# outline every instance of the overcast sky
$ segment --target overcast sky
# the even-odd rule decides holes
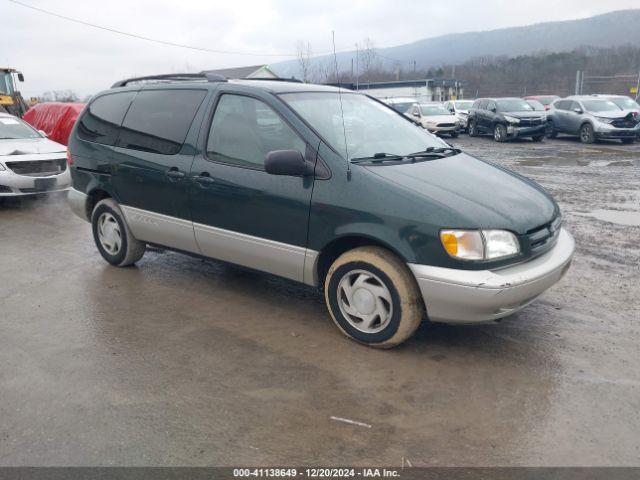
[[[26,80],[20,89],[27,97],[51,90],[72,89],[82,96],[107,88],[116,80],[130,76],[268,63],[293,58],[288,56],[274,57],[265,54],[295,54],[297,41],[309,41],[316,53],[331,51],[331,31],[335,29],[337,50],[351,50],[356,42],[368,37],[379,47],[393,46],[443,34],[485,30],[550,21],[583,18],[613,10],[638,7],[638,0],[537,0],[533,1],[465,0],[450,2],[423,0],[325,0],[314,2],[299,0],[173,0],[83,0],[19,0],[25,3],[88,22],[148,37],[212,49],[263,54],[256,56],[217,54],[189,50],[126,37],[52,17],[6,1],[0,0],[0,63],[23,70]]]

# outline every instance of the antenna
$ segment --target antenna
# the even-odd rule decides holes
[[[340,106],[343,131],[345,146],[345,150],[347,165],[347,179],[350,180],[351,178],[351,173],[349,157],[348,148],[347,138],[343,107],[342,100],[341,88],[341,84],[339,76],[337,59],[335,43],[335,33],[332,29],[332,35],[333,51],[335,70],[338,88],[338,93]]]

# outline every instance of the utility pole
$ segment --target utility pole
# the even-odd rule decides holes
[[[582,71],[578,70],[576,72],[576,77],[574,93],[575,95],[579,95],[580,93],[579,88],[580,90],[580,84],[581,72]]]
[[[358,43],[355,44],[356,48],[356,91],[360,90],[359,89],[359,48]]]
[[[640,72],[639,70],[638,77],[636,87],[636,99],[639,98],[640,98]]]

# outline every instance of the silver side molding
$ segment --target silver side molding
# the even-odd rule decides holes
[[[128,225],[134,237],[139,240],[153,243],[168,247],[193,253],[200,253],[194,234],[193,225],[191,221],[144,210],[124,205],[120,205]]]

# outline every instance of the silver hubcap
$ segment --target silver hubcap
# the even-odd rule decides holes
[[[582,137],[583,141],[589,141],[591,136],[590,130],[588,127],[584,127],[582,130]]]
[[[377,333],[384,329],[389,323],[393,314],[391,293],[387,287],[375,274],[362,270],[354,270],[344,275],[338,285],[337,290],[338,304],[342,314],[353,327],[364,333]]]
[[[122,238],[120,228],[118,222],[112,214],[106,212],[101,214],[98,220],[98,237],[103,248],[111,255],[117,255],[121,248],[122,242]]]
[[[496,140],[501,140],[503,137],[503,129],[505,128],[500,125],[498,125],[495,127],[494,136]]]

